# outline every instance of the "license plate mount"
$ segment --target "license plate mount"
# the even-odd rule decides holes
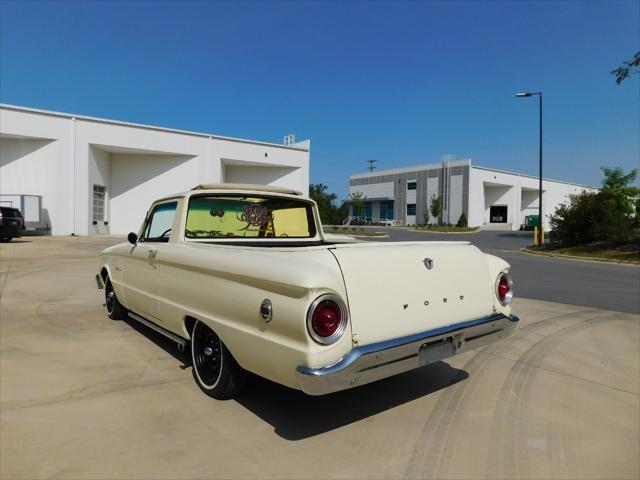
[[[456,352],[456,348],[453,342],[453,337],[421,345],[419,352],[419,360],[421,366],[436,362],[443,359],[453,356]]]

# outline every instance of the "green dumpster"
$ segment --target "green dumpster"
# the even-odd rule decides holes
[[[535,226],[536,227],[540,227],[540,219],[539,215],[528,215],[525,218],[524,230],[533,230]]]

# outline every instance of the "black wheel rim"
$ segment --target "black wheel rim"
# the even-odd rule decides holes
[[[193,362],[200,380],[205,387],[213,388],[219,380],[222,364],[220,340],[214,332],[203,324],[199,323],[195,326],[192,338],[192,344]]]
[[[110,282],[107,282],[107,284],[105,290],[105,300],[106,308],[108,313],[111,314],[115,305],[115,299],[116,301],[115,293]]]

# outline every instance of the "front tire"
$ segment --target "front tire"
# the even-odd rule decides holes
[[[127,318],[127,310],[122,306],[118,300],[110,280],[107,276],[105,284],[105,305],[109,318],[116,320],[122,320]]]
[[[192,330],[191,339],[192,370],[194,379],[202,391],[213,398],[220,399],[232,398],[240,392],[245,383],[246,373],[237,363],[220,338],[204,323],[197,321]]]
[[[0,238],[0,242],[4,243],[9,242],[11,241],[13,237],[11,236],[8,236]]]

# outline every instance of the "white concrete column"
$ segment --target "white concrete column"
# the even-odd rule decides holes
[[[70,201],[69,209],[70,229],[69,233],[77,235],[79,234],[77,222],[78,200],[79,182],[77,172],[77,166],[76,151],[77,153],[76,139],[77,131],[76,118],[72,117],[69,122],[69,166],[72,174],[71,181],[71,186],[69,199]]]
[[[518,231],[520,226],[521,220],[521,200],[522,202],[521,194],[522,192],[520,179],[522,178],[518,175],[516,176],[515,187],[516,190],[515,195],[515,208],[512,217],[512,231]]]
[[[221,183],[221,162],[217,145],[217,141],[211,137],[208,137],[205,157],[203,160],[202,171],[203,179],[202,183]]]

